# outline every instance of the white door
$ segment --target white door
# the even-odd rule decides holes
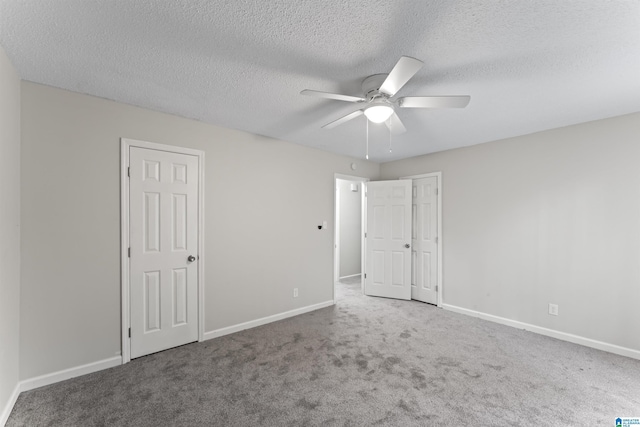
[[[420,301],[437,305],[437,268],[438,264],[437,235],[437,177],[428,177],[413,180],[412,194],[413,198],[412,207],[412,253],[411,298]]]
[[[366,192],[367,208],[365,294],[371,296],[377,296],[410,300],[411,296],[411,252],[410,248],[411,240],[411,180],[397,180],[393,181],[381,181],[368,183]]]
[[[129,213],[130,231],[130,272],[131,358],[138,357],[198,340],[197,292],[198,202],[198,160],[196,156],[136,147],[130,147]]]

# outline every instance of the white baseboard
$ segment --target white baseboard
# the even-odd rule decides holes
[[[230,334],[270,323],[280,320],[295,316],[313,311],[333,305],[335,301],[331,300],[320,303],[304,307],[281,313],[265,317],[231,326],[214,330],[204,333],[204,340],[212,339],[218,337]]]
[[[360,276],[361,276],[361,273],[356,273],[358,274],[355,274],[344,276],[339,277],[339,280],[353,277]]]
[[[20,383],[20,391],[23,392],[62,381],[113,367],[118,366],[122,364],[122,356],[116,356],[111,358],[110,358],[71,368],[25,380]]]
[[[20,393],[20,383],[17,383],[8,401],[3,409],[2,413],[0,415],[0,426],[4,427],[12,411],[15,404]]]
[[[20,393],[76,377],[84,375],[117,366],[122,365],[122,356],[117,356],[111,358],[63,370],[21,381],[16,386],[8,402],[0,415],[0,427],[4,427],[18,398]]]
[[[475,317],[512,327],[522,329],[542,335],[562,340],[608,352],[640,360],[640,351],[620,346],[575,335],[530,324],[501,317],[447,304],[442,304],[442,308],[450,311]]]

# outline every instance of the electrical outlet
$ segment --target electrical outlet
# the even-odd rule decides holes
[[[294,288],[293,291],[293,297],[296,298],[298,297],[298,288]]]
[[[558,314],[558,305],[556,304],[551,304],[550,302],[549,306],[549,310],[548,310],[550,315],[554,315],[557,316]]]

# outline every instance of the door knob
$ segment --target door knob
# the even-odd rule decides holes
[[[406,249],[407,248],[410,248],[410,243],[409,245],[408,243],[404,245]]]
[[[189,263],[190,262],[194,262],[196,259],[196,257],[192,255],[189,255],[187,259]]]

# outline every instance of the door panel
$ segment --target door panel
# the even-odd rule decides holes
[[[144,272],[144,299],[143,299],[145,318],[145,323],[144,332],[147,333],[160,330],[160,272],[157,271]]]
[[[367,220],[368,228],[366,237],[365,295],[378,296],[409,300],[411,296],[411,255],[410,248],[404,246],[410,245],[411,231],[411,180],[398,180],[394,181],[381,181],[367,183]]]
[[[437,304],[437,267],[438,263],[437,238],[437,177],[413,179],[412,193],[413,197],[412,206],[413,223],[415,228],[412,233],[412,257],[414,264],[412,268],[412,275],[411,298],[433,304]]]
[[[131,359],[194,341],[198,339],[197,292],[197,260],[191,263],[187,259],[190,254],[197,257],[198,237],[198,160],[196,156],[135,147],[130,147],[129,209],[130,237],[130,279]]]

